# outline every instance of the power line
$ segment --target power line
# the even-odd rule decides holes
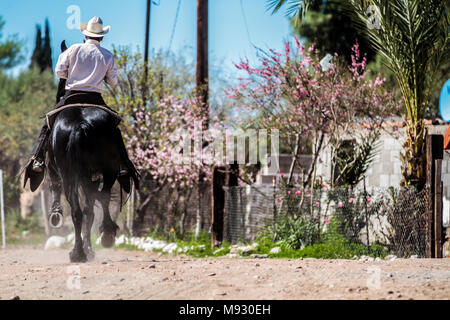
[[[178,18],[181,4],[181,0],[178,0],[177,11],[176,9],[176,14],[170,38],[169,46],[168,51],[170,51],[173,40],[174,35]]]
[[[254,47],[255,47],[251,40],[251,39],[250,35],[247,21],[245,13],[243,6],[243,0],[240,0],[241,13],[242,13],[243,18],[246,30],[249,43]]]

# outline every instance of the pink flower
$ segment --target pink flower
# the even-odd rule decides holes
[[[338,206],[342,208],[344,206],[342,202],[339,202]]]
[[[329,224],[329,218],[327,217],[325,217],[324,220],[325,223]]]
[[[319,206],[319,202],[317,200],[315,203],[316,206]]]
[[[369,198],[368,197],[367,202],[371,202],[372,200],[373,199]]]
[[[349,203],[353,203],[354,199],[355,200],[352,196],[349,200]]]
[[[282,201],[283,199],[283,197],[280,197],[279,200]]]
[[[284,177],[284,174],[282,173],[281,172],[280,177]]]

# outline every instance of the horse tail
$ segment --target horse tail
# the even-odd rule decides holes
[[[67,145],[66,152],[67,150],[66,156],[67,166],[74,176],[73,176],[78,183],[81,178],[88,178],[89,176],[90,169],[89,161],[86,155],[86,151],[85,146],[87,145],[88,133],[92,126],[90,123],[85,120],[83,120],[75,126],[71,132],[69,138]]]

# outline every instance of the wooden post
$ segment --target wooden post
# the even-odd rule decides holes
[[[443,258],[442,226],[442,222],[443,218],[442,216],[443,210],[443,203],[442,205],[443,197],[443,183],[441,178],[442,166],[442,159],[436,159],[435,162],[435,194],[434,203],[435,201],[434,219],[435,251],[435,255],[434,253],[435,258]]]
[[[211,197],[211,222],[212,226],[211,243],[212,247],[220,245],[223,241],[224,221],[225,195],[225,192],[222,187],[225,186],[226,174],[226,168],[221,166],[214,166],[213,171]]]
[[[149,48],[150,26],[151,8],[151,4],[152,0],[147,0],[146,17],[145,43],[144,56],[144,80],[142,83],[141,90],[143,105],[144,106],[146,105],[146,101],[148,93],[147,83],[148,77],[148,66]]]
[[[197,0],[197,50],[196,73],[196,91],[197,97],[202,105],[202,114],[205,120],[206,121],[202,121],[202,145],[204,148],[206,144],[203,141],[203,136],[209,125],[208,87],[207,79],[208,81],[208,0]],[[203,219],[201,209],[201,202],[200,200],[203,195],[205,187],[203,180],[203,175],[199,171],[197,187],[198,197],[197,215],[196,238],[203,223]]]
[[[443,159],[443,135],[426,135],[426,183],[430,191],[428,198],[428,206],[426,238],[426,258],[434,258],[435,256],[435,209],[435,194],[436,190],[435,185],[436,174],[435,161],[437,159]]]
[[[225,185],[228,187],[234,187],[238,186],[238,182],[239,166],[236,161],[234,163],[226,166],[226,170]],[[231,238],[229,233],[230,231],[228,227],[229,227],[229,218],[228,213],[225,208],[223,219],[224,223],[223,228],[223,239],[227,239],[229,242]]]
[[[47,237],[50,235],[50,231],[48,219],[47,214],[47,206],[44,188],[42,187],[40,194],[41,203],[41,207],[42,215],[44,221],[45,233]]]
[[[3,172],[4,171],[0,170],[0,214],[1,218],[2,246],[3,249],[6,248],[6,238],[5,223],[4,204],[3,185]]]
[[[144,61],[145,65],[144,66],[145,79],[147,79],[148,71],[148,65],[147,67],[149,52],[149,43],[150,29],[150,25],[151,5],[151,0],[147,0],[146,22],[145,38],[145,42]]]
[[[208,0],[197,0],[197,50],[196,73],[196,81],[197,95],[203,105],[203,112],[207,119],[202,125],[203,130],[208,130],[208,118],[209,114],[208,99],[208,92],[209,88],[207,80],[208,80]]]

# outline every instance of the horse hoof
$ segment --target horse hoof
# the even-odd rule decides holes
[[[71,263],[82,263],[87,262],[87,257],[84,251],[78,251],[72,250],[69,255]]]
[[[95,252],[91,249],[85,249],[85,253],[88,261],[90,261],[94,260],[95,256]]]
[[[115,242],[115,235],[113,234],[106,233],[102,233],[101,239],[101,243],[104,248],[109,248],[113,247],[113,246]]]
[[[52,212],[49,217],[49,223],[51,227],[57,229],[62,227],[64,222],[63,215],[59,212]]]

